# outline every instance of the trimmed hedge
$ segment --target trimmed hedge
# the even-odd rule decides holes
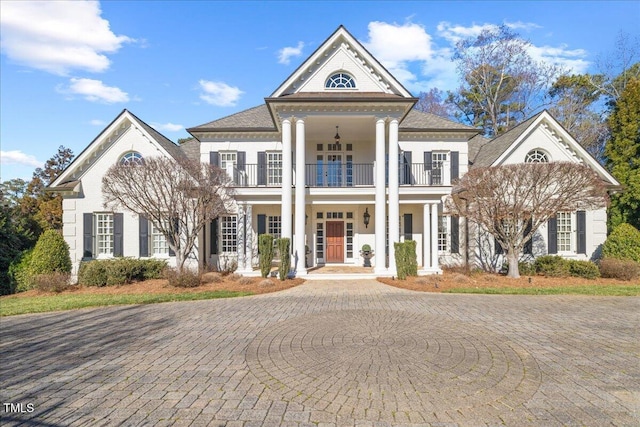
[[[149,259],[116,258],[108,260],[94,260],[81,263],[78,275],[78,284],[86,286],[98,286],[98,287],[128,284],[137,281],[161,278],[167,262],[163,260]]]
[[[269,274],[273,260],[274,255],[273,236],[269,234],[261,234],[258,239],[259,255],[259,264],[262,278],[266,278]]]
[[[572,277],[579,277],[589,279],[595,279],[600,277],[600,271],[597,265],[591,261],[575,260],[569,260],[569,272]]]
[[[640,231],[629,224],[623,223],[614,228],[603,245],[602,250],[603,258],[610,258],[631,260],[640,263]]]
[[[279,277],[281,281],[284,281],[287,277],[289,273],[291,260],[290,253],[290,238],[279,238],[278,241],[278,246],[281,262],[279,268]]]
[[[394,243],[396,267],[399,280],[404,280],[408,276],[417,276],[417,265],[416,242],[412,240],[407,240],[406,242]]]

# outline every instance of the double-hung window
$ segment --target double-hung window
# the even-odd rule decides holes
[[[282,182],[282,152],[266,152],[267,159],[267,163],[268,185],[280,185]]]
[[[153,256],[168,256],[169,252],[169,246],[166,238],[164,234],[154,225],[150,223],[151,231],[150,235],[151,239],[151,251]]]
[[[104,255],[114,255],[114,219],[112,213],[97,213],[95,216],[95,253],[97,256]]]
[[[573,229],[572,222],[572,212],[558,212],[556,217],[557,219],[557,248],[558,252],[572,252],[572,233]]]
[[[282,225],[281,220],[281,216],[268,216],[268,232],[274,239],[274,245],[275,243],[275,239],[279,239],[281,236]]]
[[[443,252],[448,250],[448,216],[438,216],[438,251],[443,251]]]
[[[221,243],[221,249],[223,253],[237,253],[237,218],[234,214],[229,216],[222,216],[220,221],[221,225],[220,231]]]

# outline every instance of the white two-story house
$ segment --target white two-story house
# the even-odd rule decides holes
[[[258,234],[268,233],[276,237],[291,237],[292,267],[300,277],[317,267],[330,264],[362,265],[361,248],[365,244],[373,248],[373,275],[396,275],[393,241],[416,240],[420,273],[441,273],[441,263],[459,263],[480,250],[461,231],[461,220],[443,213],[443,201],[452,191],[452,182],[471,167],[534,161],[570,160],[590,165],[611,187],[619,184],[545,111],[491,142],[478,135],[480,130],[413,109],[416,100],[344,27],[340,27],[259,106],[188,129],[193,138],[179,147],[125,109],[77,158],[50,188],[63,193],[64,231],[76,269],[81,260],[114,256],[165,257],[172,262],[165,238],[144,219],[127,212],[106,212],[102,206],[101,177],[110,165],[156,155],[193,158],[224,168],[235,184],[235,206],[230,212],[209,224],[200,239],[194,260],[211,265],[237,264],[238,272],[256,275]],[[558,240],[555,252],[588,260],[606,238],[606,209],[596,211],[560,213],[555,231],[542,239]],[[540,253],[553,252],[553,244],[543,244]]]

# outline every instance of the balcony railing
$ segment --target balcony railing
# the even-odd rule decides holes
[[[305,181],[307,187],[334,187],[338,188],[351,187],[373,187],[375,183],[375,165],[371,163],[362,164],[347,162],[331,162],[320,164],[305,164]],[[227,172],[232,179],[236,187],[282,187],[282,167],[271,167],[266,165],[246,164],[243,170],[232,167],[227,168]],[[450,185],[450,179],[447,167],[441,167],[428,170],[423,163],[399,164],[399,186],[431,186]],[[295,185],[295,164],[294,166],[292,182]],[[388,182],[388,171],[385,173],[385,186]]]

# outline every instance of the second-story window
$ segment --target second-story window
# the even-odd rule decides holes
[[[356,88],[355,81],[352,76],[346,73],[335,73],[328,78],[326,82],[325,87],[329,89],[352,89]]]
[[[237,153],[235,152],[220,152],[220,167],[225,170],[227,169],[228,165],[232,165],[234,169],[235,168],[237,164]]]
[[[433,152],[432,155],[433,185],[439,185],[443,183],[443,174],[444,164],[448,158],[448,152]]]
[[[268,185],[280,185],[282,182],[282,152],[267,152],[267,161]]]

